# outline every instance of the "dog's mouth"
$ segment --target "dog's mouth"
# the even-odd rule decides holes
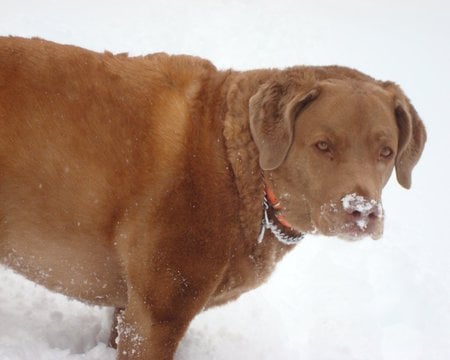
[[[368,237],[377,240],[382,236],[384,224],[384,211],[380,200],[368,199],[355,193],[349,193],[342,196],[337,201],[333,200],[323,203],[319,208],[310,207],[309,215],[306,215],[310,222],[304,222],[305,214],[299,216],[294,209],[301,208],[289,202],[290,198],[280,197],[283,201],[283,207],[270,188],[266,187],[266,209],[265,213],[267,217],[265,221],[266,227],[272,230],[280,241],[291,244],[297,242],[302,238],[304,234],[319,234],[327,236],[336,236],[342,239],[353,241]]]
[[[353,241],[367,237],[371,237],[374,241],[382,237],[384,225],[384,217],[381,202],[369,201],[362,203],[362,200],[352,195],[350,195],[361,203],[351,203],[353,207],[349,207],[348,202],[349,196],[343,197],[342,206],[332,202],[322,205],[316,219],[315,225],[319,233],[328,236],[336,236],[342,239]]]
[[[339,228],[341,229],[337,232],[337,236],[342,239],[352,241],[361,239],[366,237],[370,237],[374,240],[380,239],[383,233],[383,224],[373,223],[365,227],[362,227],[356,223],[345,223]]]
[[[336,236],[345,240],[353,241],[362,239],[366,237],[370,237],[374,240],[380,239],[383,233],[383,220],[379,219],[372,221],[369,223],[354,221],[344,222],[333,218],[331,219],[325,215],[317,225],[317,233],[319,233],[328,236]]]

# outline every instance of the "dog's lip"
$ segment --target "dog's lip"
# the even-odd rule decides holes
[[[369,223],[366,227],[362,227],[355,222],[349,222],[342,225],[337,234],[338,236],[347,240],[356,240],[361,239],[365,237],[370,237],[375,240],[379,239],[382,234],[379,227],[374,223]]]
[[[318,224],[322,223],[322,226],[317,226],[319,233],[330,236],[336,236],[343,239],[350,240],[354,241],[366,237],[372,237],[373,239],[377,239],[381,236],[380,225],[376,222],[370,222],[362,224],[354,221],[337,221],[337,219],[332,216],[326,216],[325,214],[321,216],[321,220]]]
[[[345,223],[341,228],[340,234],[341,234],[345,236],[349,236],[353,238],[361,238],[370,234],[371,233],[370,229],[367,228],[369,227],[363,228],[358,225],[359,224],[353,223]]]

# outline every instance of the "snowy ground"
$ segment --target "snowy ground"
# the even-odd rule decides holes
[[[281,263],[268,283],[231,304],[202,314],[193,322],[178,351],[177,360],[210,359],[397,360],[450,360],[450,237],[446,228],[450,211],[448,142],[450,110],[450,3],[437,0],[372,0],[223,1],[195,0],[191,1],[21,0],[9,1],[3,0],[0,13],[0,35],[38,36],[59,42],[75,44],[93,49],[140,54],[161,51],[193,54],[208,58],[221,68],[283,67],[296,64],[339,64],[355,67],[381,79],[394,80],[402,85],[426,123],[430,138],[423,158],[414,174],[412,191],[402,190],[393,178],[383,196],[387,217],[384,239],[377,242],[369,240],[352,244],[332,238],[309,237]],[[0,360],[113,360],[116,352],[106,347],[110,322],[108,309],[92,308],[49,292],[4,269],[0,269]]]

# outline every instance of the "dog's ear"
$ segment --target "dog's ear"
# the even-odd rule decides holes
[[[388,82],[384,84],[387,89],[394,93],[395,100],[395,112],[399,134],[398,150],[396,160],[396,173],[398,182],[404,187],[408,189],[411,187],[411,178],[412,170],[417,163],[423,151],[427,136],[424,125],[413,106],[400,88],[394,83]]]
[[[283,162],[286,157],[293,140],[294,127],[296,118],[305,107],[320,94],[318,88],[310,86],[306,89],[302,89],[296,86],[275,81],[261,86],[255,95],[250,98],[249,105],[249,116],[251,133],[259,151],[259,159],[260,165],[263,170],[272,170],[278,168]]]

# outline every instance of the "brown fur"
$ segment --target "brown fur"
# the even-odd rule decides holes
[[[261,244],[256,241],[261,228],[264,179],[281,198],[286,217],[296,230],[354,237],[382,234],[382,218],[371,212],[367,229],[354,236],[357,211],[342,209],[339,199],[352,192],[377,202],[395,164],[400,184],[409,188],[412,168],[417,163],[425,143],[425,130],[412,105],[395,84],[379,82],[354,70],[340,67],[296,67],[285,70],[260,70],[247,72],[219,71],[209,62],[198,58],[160,54],[131,58],[123,55],[99,54],[72,46],[62,46],[41,39],[0,38],[0,256],[3,263],[48,288],[89,303],[123,308],[119,323],[118,359],[171,359],[181,338],[194,316],[205,308],[227,302],[262,283],[291,246],[283,245],[267,230]],[[396,153],[390,158],[381,158],[379,152],[387,144]],[[318,150],[317,143],[325,139],[331,151]]]

